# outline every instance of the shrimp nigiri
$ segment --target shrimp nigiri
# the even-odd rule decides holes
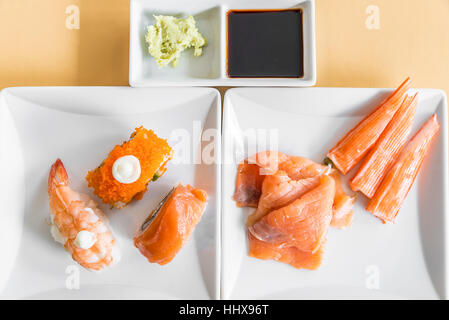
[[[107,225],[106,217],[91,198],[87,195],[79,193],[71,189],[68,184],[68,175],[61,160],[58,158],[51,168],[48,180],[48,190],[50,211],[51,233],[55,240],[61,243],[64,247],[71,255],[74,260],[86,269],[98,271],[119,261],[119,255],[115,240]]]

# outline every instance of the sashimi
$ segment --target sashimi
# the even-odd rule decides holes
[[[258,240],[270,243],[275,244],[282,248],[293,246],[302,251],[313,253],[317,251],[327,235],[327,231],[332,218],[332,206],[335,193],[335,183],[333,179],[327,176],[322,176],[319,184],[314,188],[288,205],[277,210],[273,210],[256,223],[248,228],[249,232]]]
[[[248,217],[247,226],[251,226],[252,225],[272,210],[278,209],[289,204],[314,187],[318,185],[320,178],[319,176],[298,180],[292,180],[285,171],[278,171],[276,174],[267,176],[263,181],[261,197],[259,201],[257,209]]]
[[[366,208],[367,212],[368,211],[385,222],[388,221],[393,223],[422,165],[424,159],[429,150],[432,141],[438,132],[440,126],[436,115],[434,114],[421,128],[402,151],[397,160],[388,172]]]
[[[311,177],[329,172],[329,167],[314,162],[308,159],[301,157],[293,157],[277,151],[264,151],[256,154],[244,160],[238,167],[233,199],[236,203],[238,207],[257,207],[259,199],[262,193],[262,185],[266,176],[273,175],[279,170],[285,171],[291,178],[297,180]]]
[[[351,196],[346,193],[343,187],[340,175],[334,168],[329,176],[335,180],[335,194],[333,206],[333,214],[330,226],[337,228],[345,228],[351,226],[352,223],[353,211],[352,209],[355,203],[356,197],[355,195]]]
[[[321,244],[320,248],[314,253],[306,252],[302,251],[295,247],[287,247],[283,248],[271,243],[258,240],[252,234],[248,232],[249,246],[249,256],[264,260],[274,260],[288,264],[296,268],[302,268],[312,270],[317,269],[322,263],[324,251],[324,244]]]
[[[256,154],[248,158],[239,165],[236,180],[236,188],[233,198],[237,203],[237,207],[256,207],[257,209],[248,217],[247,226],[252,225],[271,210],[278,209],[282,206],[289,204],[296,199],[311,187],[316,185],[320,176],[328,174],[335,180],[336,188],[335,196],[333,206],[333,215],[331,226],[341,228],[350,226],[352,221],[352,208],[355,202],[355,196],[350,196],[344,191],[338,172],[328,166],[319,164],[306,158],[297,156],[290,156],[278,151],[264,151]]]
[[[236,203],[238,207],[257,207],[258,202],[261,194],[262,184],[265,176],[260,174],[260,167],[255,164],[250,164],[245,161],[238,166],[238,170],[236,180],[236,185],[234,194],[233,199]]]
[[[407,97],[388,125],[364,160],[362,165],[350,182],[351,188],[355,191],[360,191],[370,198],[372,197],[380,184],[386,173],[393,163],[406,143],[411,130],[417,106],[417,93],[412,97]]]
[[[169,263],[187,242],[192,232],[200,220],[206,205],[207,197],[207,193],[200,189],[194,188],[189,185],[184,186],[179,184],[163,199],[159,206],[154,210],[143,224],[134,238],[134,244],[147,259],[150,262],[162,265]]]
[[[290,178],[297,180],[327,173],[330,170],[327,166],[319,164],[309,159],[298,156],[292,156],[276,151],[262,151],[250,157],[246,160],[249,163],[256,164],[262,169],[259,173],[267,175],[274,174],[280,170],[284,171],[288,174]]]
[[[389,96],[370,114],[361,121],[340,140],[335,147],[330,150],[327,156],[340,171],[345,174],[355,166],[367,153],[373,146],[398,109],[401,104],[405,94],[410,87],[410,78],[408,78]]]
[[[290,156],[278,151],[272,151],[268,150],[266,151],[259,152],[247,158],[245,162],[258,165],[261,169],[260,174],[264,175],[268,175],[276,173],[277,171],[281,169],[280,166],[283,162],[287,161],[290,157]]]

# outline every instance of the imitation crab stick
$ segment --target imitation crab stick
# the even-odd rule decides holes
[[[399,109],[385,129],[374,146],[365,158],[361,167],[357,173],[350,182],[351,188],[355,191],[360,191],[370,198],[372,197],[388,170],[392,165],[406,143],[412,127],[417,105],[417,93],[412,97],[410,96],[406,98]]]
[[[405,94],[410,87],[411,81],[409,77],[388,97],[370,114],[360,122],[339,141],[335,147],[330,150],[327,156],[344,175],[355,166],[366,154],[373,146],[400,106]]]
[[[393,222],[399,211],[401,206],[407,195],[419,171],[426,154],[429,150],[432,141],[439,130],[440,126],[436,115],[434,114],[421,128],[417,133],[405,147],[394,164],[388,172],[373,197],[365,209],[385,222],[386,221]]]

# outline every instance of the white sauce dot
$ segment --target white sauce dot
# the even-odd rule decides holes
[[[86,230],[79,231],[74,242],[75,245],[81,249],[88,249],[92,247],[95,243],[97,240],[95,234]]]
[[[112,174],[114,178],[120,183],[129,184],[134,182],[138,180],[141,174],[141,168],[139,160],[135,156],[127,155],[128,156],[123,156],[117,159],[114,163],[112,169]]]

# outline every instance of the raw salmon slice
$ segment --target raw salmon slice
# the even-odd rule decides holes
[[[291,157],[281,152],[275,151],[264,151],[256,154],[243,161],[238,167],[234,194],[233,199],[236,203],[238,207],[257,207],[262,191],[262,185],[266,176],[273,175],[279,170],[283,170],[287,172],[292,179],[300,179],[312,177],[324,173],[328,171],[328,167],[316,163],[308,159],[301,157]]]
[[[277,210],[273,210],[256,223],[248,228],[249,232],[258,240],[274,244],[281,248],[289,247],[293,246],[302,251],[313,253],[317,251],[324,240],[326,236],[328,228],[332,218],[332,210],[333,200],[335,193],[335,183],[333,179],[327,176],[322,176],[318,185],[314,188],[288,205]]]
[[[394,164],[388,172],[371,200],[365,209],[385,222],[394,222],[402,204],[406,197],[422,165],[424,159],[429,150],[432,141],[438,132],[440,126],[436,115],[434,114],[421,128],[405,147]]]
[[[268,175],[275,174],[279,170],[281,170],[280,165],[291,157],[279,151],[272,151],[266,150],[268,151],[263,151],[256,154],[247,158],[246,160],[248,163],[255,164],[261,168],[260,174],[264,175]]]
[[[385,129],[374,146],[368,154],[359,170],[350,182],[351,189],[355,191],[360,191],[368,197],[371,198],[380,184],[386,173],[393,163],[406,143],[411,130],[417,106],[417,93],[412,97],[407,97],[404,101],[399,109]]]
[[[239,207],[257,207],[256,211],[248,217],[247,226],[252,225],[271,210],[280,208],[283,205],[289,204],[306,191],[317,184],[319,177],[325,174],[330,174],[335,181],[336,185],[336,190],[333,208],[333,215],[331,226],[341,228],[350,226],[352,221],[352,208],[355,202],[355,196],[347,195],[343,188],[337,170],[331,170],[328,166],[319,164],[306,158],[297,156],[290,156],[278,151],[264,151],[251,156],[239,165],[236,182],[236,189],[233,198]],[[277,169],[280,171],[272,172]],[[264,200],[260,201],[261,196]]]
[[[285,171],[278,171],[276,174],[267,176],[265,178],[262,185],[262,194],[256,210],[248,217],[247,226],[251,226],[252,225],[272,210],[278,209],[289,204],[301,196],[312,188],[317,186],[320,180],[320,176],[298,180],[292,180]]]
[[[410,78],[408,78],[388,97],[370,114],[361,121],[340,140],[335,147],[330,150],[327,156],[331,159],[335,166],[344,174],[351,170],[367,153],[373,146],[400,106],[405,94],[410,87]]]
[[[147,219],[143,224],[134,238],[134,244],[147,259],[150,262],[162,265],[169,263],[187,242],[193,230],[200,220],[206,205],[207,197],[207,193],[203,190],[194,188],[189,185],[184,186],[179,183],[166,197]]]
[[[334,169],[330,175],[335,181],[335,194],[333,206],[333,214],[330,226],[333,227],[342,229],[343,228],[349,227],[352,225],[353,211],[352,209],[355,203],[356,199],[355,195],[351,196],[346,193],[343,187],[341,180],[340,174]]]
[[[250,164],[245,161],[238,166],[238,170],[237,174],[235,192],[233,196],[233,200],[237,202],[236,203],[238,207],[257,207],[259,199],[261,195],[262,184],[264,180],[265,176],[259,173],[260,169],[258,165],[254,164]]]
[[[249,247],[249,256],[264,260],[274,260],[288,264],[296,268],[302,268],[311,270],[315,270],[321,265],[324,252],[324,244],[321,244],[320,248],[314,253],[306,252],[302,251],[295,247],[287,247],[283,248],[271,243],[261,241],[256,238],[250,233],[248,231]]]
[[[297,180],[307,178],[326,173],[329,171],[329,167],[317,163],[307,158],[296,156],[290,156],[278,151],[262,151],[250,157],[245,161],[258,165],[263,170],[260,170],[260,174],[268,175],[275,174],[278,170],[285,171],[291,179]]]

